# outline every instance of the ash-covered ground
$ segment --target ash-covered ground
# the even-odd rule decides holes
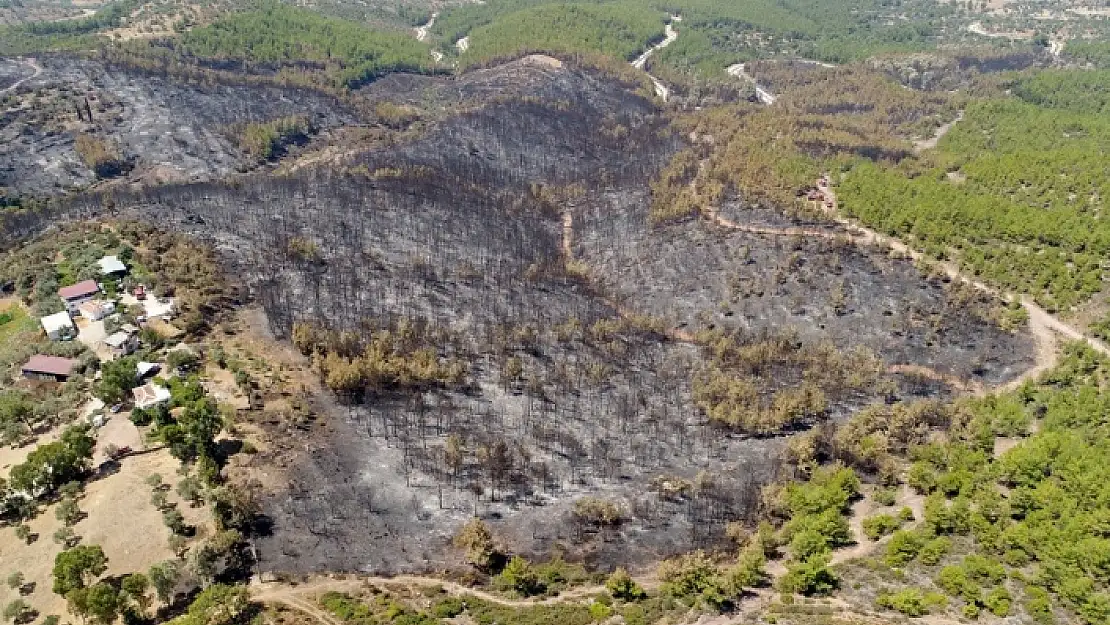
[[[396,77],[367,89],[367,98],[386,98],[393,83],[399,102],[468,103],[411,141],[351,156],[339,165],[302,167],[285,176],[249,175],[234,181],[167,185],[113,196],[118,211],[197,234],[216,243],[265,308],[277,337],[288,337],[295,322],[309,322],[366,334],[405,320],[430,329],[438,356],[467,363],[466,385],[410,391],[378,390],[359,398],[316,398],[313,419],[261,418],[274,443],[272,471],[281,469],[289,485],[264,496],[274,532],[257,543],[263,571],[419,571],[460,565],[449,538],[473,514],[484,517],[512,551],[542,556],[559,547],[600,567],[644,564],[669,554],[725,544],[725,523],[754,518],[760,486],[779,474],[778,453],[787,438],[746,436],[709,422],[692,399],[691,378],[710,358],[685,332],[712,326],[743,330],[740,340],[789,332],[800,346],[830,341],[838,351],[871,350],[886,364],[913,363],[990,383],[1012,376],[1031,358],[1030,340],[999,331],[958,305],[905,262],[831,241],[744,234],[695,221],[655,228],[648,225],[648,184],[680,145],[656,104],[605,77],[555,64],[540,58],[452,78]],[[841,418],[869,402],[943,396],[950,391],[941,383],[882,371],[883,387],[830,390],[827,418]],[[587,495],[618,503],[626,519],[603,531],[573,516],[574,502]],[[82,196],[67,205],[69,215],[103,215],[105,203],[97,196]],[[782,223],[771,213],[725,207],[734,222]],[[9,217],[9,228],[26,229],[43,216]],[[571,259],[565,253],[564,212],[571,213]],[[461,460],[448,461],[447,437],[460,441]]]
[[[132,168],[126,179],[148,183],[192,181],[218,179],[252,164],[235,142],[233,125],[257,123],[294,115],[308,115],[321,130],[357,122],[357,117],[333,98],[314,91],[263,86],[189,82],[150,73],[111,67],[95,60],[51,56],[33,60],[42,69],[36,76],[30,60],[0,59],[0,89],[33,75],[0,97],[0,189],[7,188],[12,195],[53,196],[97,183],[97,177],[74,150],[75,138],[82,133],[115,144]],[[84,109],[87,98],[92,121],[78,119],[77,107]]]

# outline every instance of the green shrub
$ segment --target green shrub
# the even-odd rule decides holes
[[[463,601],[456,597],[446,597],[435,603],[432,609],[432,613],[439,618],[453,618],[464,612]]]
[[[946,537],[934,537],[924,543],[919,552],[920,563],[930,566],[938,564],[941,560],[951,549],[951,541]]]
[[[893,532],[901,526],[902,522],[893,516],[885,514],[878,515],[866,518],[862,522],[862,528],[865,535],[873,541]]]
[[[983,602],[985,607],[993,614],[1000,617],[1008,616],[1010,610],[1012,601],[1012,597],[1005,587],[999,585],[992,589],[985,597]]]
[[[925,543],[919,532],[911,530],[897,530],[887,544],[885,560],[888,565],[896,567],[905,565],[914,560],[921,551]]]
[[[876,504],[883,506],[893,506],[896,502],[897,493],[895,489],[891,488],[879,488],[874,491],[873,499]]]
[[[877,595],[876,603],[879,607],[894,610],[911,617],[918,617],[928,613],[928,605],[922,591],[914,588],[907,588],[894,592],[882,591]]]
[[[614,598],[629,601],[636,601],[645,598],[646,594],[642,588],[635,582],[624,568],[618,568],[609,576],[606,582],[606,587],[609,592]]]

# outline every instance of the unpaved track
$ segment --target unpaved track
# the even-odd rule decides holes
[[[665,38],[659,43],[647,50],[630,64],[635,68],[643,71],[647,61],[655,52],[668,46],[676,40],[678,36],[678,32],[674,29],[673,24],[682,21],[681,15],[671,15],[671,21],[665,25]],[[650,73],[646,73],[654,86],[656,94],[665,102],[669,99],[670,91],[660,80]]]
[[[1056,335],[1063,335],[1066,339],[1083,341],[1100,354],[1110,356],[1110,347],[1102,341],[1086,335],[1082,331],[1052,315],[1034,302],[1032,298],[1022,295],[1019,300],[1029,317],[1029,328],[1038,345],[1036,365],[997,390],[1014,388],[1054,366],[1057,360]],[[935,262],[896,239],[881,234],[869,228],[862,226],[839,214],[835,192],[829,186],[821,189],[833,200],[833,208],[826,211],[837,223],[854,232],[854,238],[859,242],[874,245],[884,245],[917,261],[922,260],[936,264],[952,279],[968,284],[985,293],[1010,301],[1014,300],[1014,295],[997,290],[974,278],[963,273],[957,265],[949,261]]]
[[[18,59],[33,69],[33,74],[17,81],[11,85],[3,89],[0,89],[0,95],[4,95],[8,93],[12,92],[24,83],[37,77],[42,73],[43,69],[34,58]]]
[[[922,140],[915,143],[913,148],[914,154],[919,154],[924,151],[935,148],[941,139],[951,130],[954,125],[962,120],[964,115],[963,111],[960,111],[955,119],[940,126],[929,139]]]
[[[747,81],[753,84],[757,98],[765,105],[773,105],[776,100],[776,96],[772,93],[758,84],[754,77],[746,72],[746,68],[744,62],[727,67],[726,72],[733,76]]]
[[[428,35],[429,29],[434,26],[435,21],[438,16],[438,13],[433,12],[430,17],[429,21],[422,25],[418,26],[414,29],[416,38],[417,40],[422,42],[426,40]]]

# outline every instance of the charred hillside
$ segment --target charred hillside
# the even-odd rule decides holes
[[[12,88],[0,101],[0,189],[11,195],[51,196],[86,187],[102,179],[125,175],[125,180],[149,183],[215,180],[256,164],[259,159],[247,151],[239,140],[245,126],[291,117],[303,117],[316,134],[337,126],[358,123],[358,115],[333,97],[313,90],[251,84],[231,84],[202,79],[182,80],[172,76],[106,64],[99,61],[51,55],[34,61],[0,60],[0,83],[8,81]],[[97,168],[96,156],[119,162],[114,168]],[[94,155],[85,145],[95,146],[99,153]]]
[[[265,310],[274,333],[295,343],[336,395],[257,421],[272,436],[267,471],[281,471],[289,486],[265,497],[274,533],[257,544],[265,570],[420,570],[454,566],[448,538],[467,517],[484,516],[516,552],[543,556],[559,545],[592,562],[633,564],[699,547],[723,544],[725,523],[753,519],[760,486],[776,476],[783,435],[840,416],[870,402],[945,396],[950,377],[969,375],[990,383],[1007,377],[1030,356],[1028,341],[993,328],[985,317],[962,312],[955,298],[884,253],[830,240],[725,231],[709,221],[650,226],[648,185],[680,145],[661,110],[625,85],[539,57],[455,78],[400,77],[378,81],[359,96],[424,108],[434,120],[419,135],[386,147],[343,155],[335,166],[305,165],[280,176],[258,173],[227,182],[180,184],[75,199],[63,208],[70,217],[126,213],[213,240]],[[583,513],[574,502],[588,496],[611,502],[620,518],[604,520]],[[8,216],[11,231],[26,229],[49,214]],[[932,377],[894,367],[920,358],[938,372]],[[893,319],[919,308],[931,331]],[[745,207],[730,213],[737,222],[759,216]],[[842,283],[843,302],[830,293]]]

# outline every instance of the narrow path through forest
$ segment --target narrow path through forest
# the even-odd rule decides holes
[[[3,89],[0,89],[0,95],[3,95],[12,92],[24,83],[37,77],[42,73],[43,69],[34,58],[20,58],[19,61],[29,66],[33,69],[33,74],[18,80],[11,85]]]
[[[943,137],[959,122],[963,119],[964,111],[959,111],[956,118],[938,127],[932,136],[927,139],[916,142],[913,148],[915,154],[919,154],[924,151],[935,148]]]

